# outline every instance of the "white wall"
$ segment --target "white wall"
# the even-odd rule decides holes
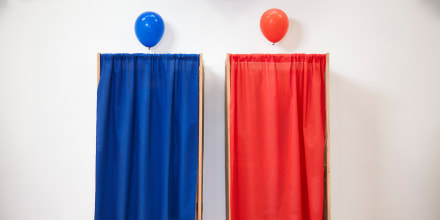
[[[390,0],[386,1],[324,0],[293,1],[267,0],[144,1],[88,0],[0,0],[0,220],[93,219],[94,205],[96,79],[96,52],[148,52],[137,40],[134,33],[134,21],[141,12],[151,10],[158,12],[165,19],[166,29],[162,42],[153,50],[157,53],[204,53],[206,73],[204,199],[204,220],[225,220],[224,151],[224,64],[226,53],[331,53],[330,99],[332,188],[332,218],[338,220],[409,219],[440,220],[440,117],[440,0]],[[284,40],[278,45],[273,46],[265,40],[259,29],[259,19],[263,12],[272,7],[281,8],[289,15],[291,26]]]

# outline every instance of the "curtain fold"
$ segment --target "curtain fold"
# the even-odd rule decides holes
[[[165,220],[191,220],[195,219],[198,159],[199,111],[199,55],[167,54],[101,54],[101,72],[97,95],[96,177],[95,220],[142,220],[146,219]]]
[[[324,167],[325,121],[325,77],[326,55],[316,54],[312,55],[300,54],[252,54],[248,55],[230,55],[230,104],[229,109],[230,131],[230,210],[231,220],[241,220],[245,219],[260,220],[322,220],[323,216],[324,190]]]

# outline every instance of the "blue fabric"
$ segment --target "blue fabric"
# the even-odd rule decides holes
[[[198,159],[198,136],[199,132],[198,119],[199,100],[198,96],[199,74],[199,55],[167,54],[101,54],[101,73],[97,96],[96,179],[95,220],[195,220]]]

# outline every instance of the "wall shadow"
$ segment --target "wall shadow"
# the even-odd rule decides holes
[[[436,9],[439,14],[440,12],[440,0],[424,0],[424,1],[430,8],[435,9]]]
[[[203,215],[204,219],[221,220],[225,220],[225,135],[225,107],[224,105],[225,79],[214,72],[212,68],[208,66],[205,66],[205,84],[204,127],[204,165],[203,204],[203,209],[210,211],[205,211]],[[205,215],[209,212],[209,216]]]
[[[381,106],[386,105],[387,101],[383,96],[346,79],[336,73],[330,72],[330,142],[331,192],[332,216],[336,216],[341,219],[357,219],[359,220],[384,219],[382,198],[381,191],[385,177],[383,170],[386,163],[381,147],[385,144],[383,127],[380,116]]]
[[[161,40],[159,42],[156,46],[151,48],[151,53],[170,53],[170,50],[171,52],[175,41],[175,33],[173,28],[168,22],[164,21],[165,27],[164,33]],[[148,52],[148,47],[147,50]]]
[[[283,39],[279,42],[275,44],[275,46],[277,45],[288,52],[291,52],[296,49],[299,45],[301,41],[303,35],[302,28],[300,23],[291,18],[289,18],[289,27],[287,32]]]

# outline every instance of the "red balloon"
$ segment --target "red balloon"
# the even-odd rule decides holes
[[[268,9],[262,16],[260,22],[260,27],[263,34],[269,41],[275,43],[279,41],[284,37],[287,32],[289,25],[289,21],[287,15],[282,10],[278,9]]]

